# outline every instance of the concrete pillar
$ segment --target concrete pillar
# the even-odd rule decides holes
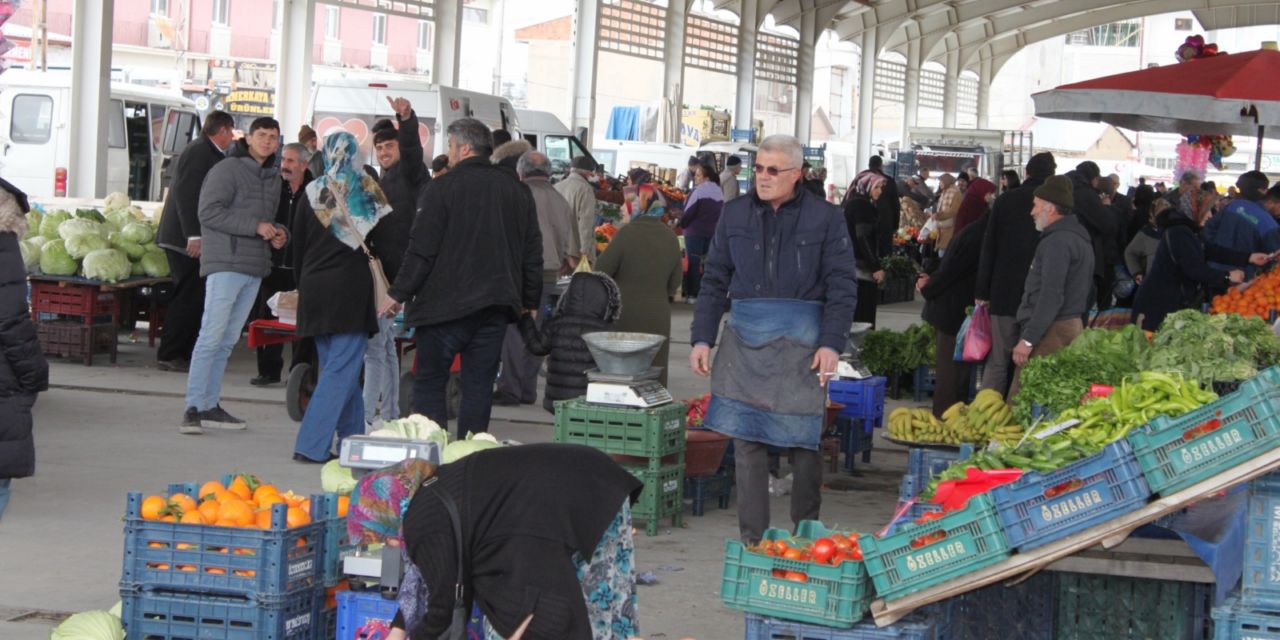
[[[815,10],[808,10],[801,14],[800,25],[800,37],[798,55],[795,118],[795,136],[805,145],[810,145],[815,66],[815,49],[818,37],[817,14]]]
[[[736,107],[734,115],[735,128],[748,129],[753,127],[753,116],[756,58],[758,29],[761,22],[759,7],[759,0],[741,0],[736,98]]]
[[[435,40],[433,54],[432,83],[457,88],[460,78],[460,55],[462,28],[462,10],[463,0],[435,0],[433,7],[435,26]]]
[[[977,128],[981,129],[985,129],[989,127],[989,110],[990,90],[993,79],[992,65],[990,60],[982,60],[980,66],[977,99]]]
[[[316,0],[284,0],[280,53],[277,63],[279,71],[276,110],[276,118],[280,123],[282,140],[295,142],[299,128],[305,121],[311,87],[312,53],[314,38]],[[317,134],[322,136],[326,133],[318,130]]]
[[[904,106],[904,115],[903,128],[901,136],[900,149],[905,147],[909,139],[908,131],[918,123],[918,109],[922,61],[919,39],[913,39],[908,44]]]
[[[856,138],[856,170],[865,168],[872,154],[872,137],[875,71],[875,65],[878,54],[876,43],[876,27],[862,32],[860,46],[861,50],[860,79],[858,91],[858,100]]]
[[[107,181],[107,140],[109,128],[109,117],[123,118],[123,113],[109,111],[112,28],[114,12],[114,0],[75,0],[73,10],[71,82],[71,106],[69,136],[68,196],[88,198],[105,197]]]
[[[951,128],[955,127],[957,108],[958,82],[960,73],[958,52],[949,51],[946,56],[946,64],[944,92],[943,128]]]
[[[682,140],[681,129],[683,106],[683,90],[685,35],[689,0],[671,0],[668,5],[666,16],[666,31],[664,37],[664,74],[663,95],[671,104],[672,120],[666,142],[679,144]]]
[[[598,56],[597,40],[599,21],[599,0],[577,0],[574,24],[574,51],[571,92],[572,108],[572,126],[575,134],[582,130],[588,131],[581,141],[584,145],[590,147],[592,140],[592,129],[596,107],[595,95],[596,83],[596,68]]]

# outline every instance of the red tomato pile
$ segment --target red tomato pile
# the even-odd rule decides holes
[[[827,537],[820,538],[811,542],[799,539],[770,541],[765,540],[749,550],[764,555],[798,561],[815,563],[821,565],[836,566],[847,560],[862,561],[863,557],[858,543],[859,533],[846,534],[833,533]],[[774,569],[772,573],[773,577],[800,582],[807,582],[809,576],[803,572]]]

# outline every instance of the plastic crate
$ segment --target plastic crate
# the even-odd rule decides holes
[[[870,536],[861,539],[861,547],[869,574],[879,597],[891,600],[964,575],[976,569],[998,562],[1009,555],[1009,547],[998,520],[994,504],[989,495],[973,496],[964,509],[948,513],[937,520],[921,523],[913,522],[899,526],[896,531],[882,538]],[[921,539],[941,532],[945,537],[926,544]]]
[[[869,463],[871,452],[874,447],[873,429],[880,428],[883,424],[883,416],[872,418],[855,418],[841,415],[836,420],[836,430],[840,437],[840,446],[845,455],[844,468],[852,471],[859,453],[863,463]]]
[[[1010,545],[1020,551],[1036,548],[1137,509],[1147,501],[1151,494],[1128,441],[1120,440],[1105,447],[1101,452],[1052,472],[1027,471],[1015,482],[995,487],[991,491],[1000,521]]]
[[[657,458],[684,451],[686,446],[685,423],[686,412],[684,403],[673,403],[650,409],[617,408],[590,404],[580,399],[556,402],[555,423],[555,442],[589,445],[606,453]]]
[[[1213,609],[1212,614],[1214,633],[1213,640],[1280,640],[1280,614],[1253,610],[1239,602],[1237,598],[1228,598],[1222,605]]]
[[[726,540],[725,558],[720,594],[727,607],[747,612],[828,626],[847,628],[863,618],[872,597],[864,563],[848,560],[834,567],[750,552],[739,540]],[[818,521],[802,521],[797,530],[797,537],[809,539],[824,537],[833,533]],[[789,581],[772,575],[774,570],[802,572],[809,576],[806,582]],[[772,527],[763,534],[766,541],[790,538],[790,532]]]
[[[365,634],[357,635],[358,631],[367,624],[374,621],[380,621],[389,627],[398,610],[398,602],[394,599],[384,598],[380,593],[373,591],[344,591],[337,594],[336,638],[347,640],[364,640]]]
[[[1130,433],[1128,437],[1151,490],[1162,496],[1171,494],[1224,471],[1280,444],[1280,418],[1277,414],[1277,406],[1280,402],[1280,389],[1270,388],[1256,394],[1251,383],[1244,383],[1239,391],[1176,418],[1160,416]],[[1212,428],[1207,432],[1196,435],[1193,429]]]
[[[784,620],[747,613],[745,624],[745,640],[944,640],[945,636],[939,635],[938,621],[927,614],[913,613],[893,624],[882,628],[869,620],[861,622],[848,629],[839,629]]]
[[[110,317],[112,324],[118,323],[121,307],[121,293],[110,291],[100,291],[100,285],[59,282],[32,281],[30,306],[32,314],[47,313],[80,317],[81,321],[87,318],[101,318]]]
[[[1207,602],[1197,602],[1197,598],[1205,598],[1206,591],[1192,583],[1123,577],[1066,573],[1058,573],[1057,608],[1054,637],[1058,640],[1127,640],[1131,638],[1157,638],[1161,640],[1186,640],[1203,637],[1203,629],[1196,627],[1200,609],[1207,606]]]
[[[685,478],[684,499],[692,501],[692,515],[703,517],[708,500],[714,499],[720,509],[728,508],[734,481],[731,477],[724,474],[715,474],[711,475]]]
[[[321,522],[286,529],[286,506],[273,506],[271,529],[225,527],[143,520],[139,514],[143,495],[134,491],[128,495],[124,534],[124,547],[121,589],[164,590],[193,593],[239,596],[261,601],[276,600],[301,589],[321,587],[323,578],[321,556],[324,545],[325,524]],[[194,484],[170,485],[170,493],[181,491],[193,496],[197,490]],[[312,496],[312,511],[322,514],[326,502],[323,496]]]
[[[930,479],[958,461],[969,458],[972,454],[974,449],[973,444],[961,444],[957,451],[925,448],[910,448],[908,459],[908,476],[913,478],[917,492],[925,487]]]
[[[1273,473],[1253,480],[1249,487],[1244,563],[1239,599],[1243,608],[1280,613],[1280,474]]]
[[[631,514],[634,519],[642,519],[646,521],[646,533],[651,536],[657,535],[661,519],[672,517],[674,527],[680,527],[682,523],[684,488],[684,464],[682,459],[675,464],[664,465],[658,471],[651,471],[648,467],[631,465],[622,465],[645,484],[637,502],[631,507]]]
[[[322,606],[325,594],[318,588],[310,588],[295,593],[273,602],[261,602],[232,596],[121,589],[122,620],[130,640],[184,640],[198,638],[217,638],[227,640],[314,640],[323,622]]]
[[[988,640],[999,638],[1014,640],[1054,640],[1054,622],[1058,584],[1055,573],[1040,572],[1024,582],[1011,586],[998,583],[968,592],[947,601],[951,604],[950,610],[948,640]]]
[[[43,354],[79,359],[86,365],[91,365],[94,355],[104,354],[109,356],[109,361],[114,364],[117,360],[118,348],[116,326],[112,323],[102,323],[89,325],[77,320],[56,319],[52,320],[41,320],[36,323],[38,340]]]
[[[325,494],[325,502],[323,512],[323,520],[325,531],[321,559],[323,586],[330,587],[338,583],[343,577],[341,569],[342,559],[356,551],[356,545],[351,544],[347,530],[347,518],[337,516],[338,498],[337,494]]]
[[[900,278],[898,279],[886,279],[878,292],[879,298],[877,303],[881,305],[912,301],[915,299],[915,278]]]
[[[921,365],[914,370],[913,379],[913,402],[922,402],[927,395],[932,395],[936,382],[936,373],[932,368],[925,365]]]
[[[854,418],[878,418],[884,415],[887,379],[880,376],[875,376],[862,380],[850,380],[840,379],[830,381],[828,388],[829,401],[845,405],[839,415]]]

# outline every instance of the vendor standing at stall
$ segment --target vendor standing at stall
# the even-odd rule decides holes
[[[825,385],[835,374],[839,355],[845,347],[857,300],[854,255],[842,210],[801,188],[802,146],[794,136],[774,135],[761,142],[754,167],[756,190],[725,205],[710,248],[693,320],[691,366],[695,373],[711,377],[712,397],[704,425],[734,438],[741,540],[751,545],[759,541],[769,524],[767,447],[771,445],[789,450],[793,456],[792,521],[819,518],[821,471],[819,449],[825,405]],[[710,352],[716,341],[722,316],[733,308],[713,369]]]

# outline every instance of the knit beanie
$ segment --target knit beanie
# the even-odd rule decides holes
[[[1053,176],[1056,171],[1056,163],[1053,155],[1048,152],[1043,152],[1033,155],[1026,165],[1026,173],[1028,177],[1044,179]]]
[[[1033,193],[1034,197],[1042,199],[1057,205],[1060,211],[1065,212],[1074,208],[1073,187],[1071,180],[1065,176],[1050,176],[1042,186],[1037,187]]]

